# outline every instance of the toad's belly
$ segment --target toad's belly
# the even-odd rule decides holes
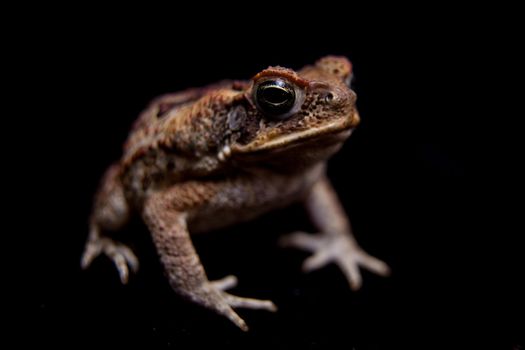
[[[190,212],[188,218],[188,225],[191,233],[204,232],[228,226],[252,219],[271,210],[284,207],[303,198],[323,173],[324,167],[318,166],[300,175],[294,176],[287,176],[268,174],[261,176],[226,180],[220,183],[218,191],[206,204]]]

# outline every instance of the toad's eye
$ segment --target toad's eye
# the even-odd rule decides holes
[[[274,119],[284,119],[291,116],[296,100],[296,93],[294,87],[289,83],[281,79],[275,79],[271,80],[267,80],[256,86],[254,99],[261,112],[267,116]]]

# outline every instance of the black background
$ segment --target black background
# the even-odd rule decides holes
[[[14,106],[22,129],[20,168],[26,195],[18,196],[15,208],[21,242],[8,252],[12,254],[10,269],[17,278],[14,298],[7,301],[21,318],[14,324],[20,344],[65,345],[74,349],[83,345],[136,345],[149,348],[239,347],[385,349],[475,346],[493,344],[508,350],[523,345],[523,261],[518,238],[522,233],[514,224],[521,211],[504,196],[517,197],[512,163],[515,152],[515,129],[490,111],[488,103],[500,86],[487,84],[486,76],[503,68],[489,58],[501,47],[486,40],[491,36],[490,26],[454,30],[465,17],[434,19],[420,15],[417,20],[363,21],[356,24],[352,15],[289,18],[279,14],[210,21],[196,17],[181,25],[183,14],[175,13],[148,21],[139,16],[117,24],[114,15],[80,18],[72,15],[34,27],[30,40],[17,42],[24,69],[12,69],[19,76],[21,104]],[[127,286],[121,286],[115,269],[106,258],[98,258],[88,271],[80,271],[79,263],[86,235],[92,197],[103,169],[118,158],[130,125],[149,100],[157,95],[228,78],[247,79],[270,64],[298,68],[328,54],[346,55],[354,64],[355,86],[362,123],[344,147],[329,163],[328,173],[350,217],[359,242],[368,252],[387,261],[394,274],[386,279],[364,272],[364,287],[352,293],[338,270],[333,265],[304,276],[299,270],[306,253],[276,247],[278,236],[298,229],[313,230],[304,212],[297,206],[230,229],[195,237],[194,242],[211,280],[233,273],[241,281],[234,292],[240,295],[272,299],[280,308],[276,314],[247,310],[238,311],[252,329],[245,334],[220,317],[180,299],[168,286],[144,225],[137,218],[118,236],[134,248],[142,264]]]

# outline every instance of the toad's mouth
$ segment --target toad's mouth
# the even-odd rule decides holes
[[[281,135],[271,138],[258,139],[246,145],[232,145],[231,148],[232,153],[243,154],[257,152],[262,152],[283,149],[300,144],[313,142],[321,139],[326,141],[330,141],[334,143],[342,142],[349,137],[354,128],[359,122],[359,116],[356,110],[350,118],[347,117],[335,120],[332,122],[319,127],[304,130],[285,135]]]

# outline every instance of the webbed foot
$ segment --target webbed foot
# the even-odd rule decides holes
[[[236,296],[224,291],[237,286],[237,277],[230,275],[219,280],[208,282],[202,285],[201,287],[187,295],[192,301],[214,310],[218,313],[226,317],[237,326],[244,331],[248,331],[248,327],[245,322],[232,308],[260,309],[274,312],[278,310],[273,302],[269,300],[263,300]]]
[[[382,276],[386,276],[390,273],[390,269],[386,263],[368,254],[348,237],[344,235],[330,235],[321,233],[317,234],[309,234],[302,232],[297,232],[283,237],[279,242],[282,246],[299,248],[313,253],[313,255],[306,259],[303,264],[303,271],[308,272],[320,268],[332,262],[336,264],[345,275],[350,285],[351,289],[358,290],[362,284],[362,278],[359,269],[360,266]]]
[[[139,263],[137,258],[131,249],[122,243],[118,243],[108,238],[97,238],[89,241],[86,245],[81,261],[81,265],[82,269],[87,269],[95,258],[103,253],[112,260],[118,271],[120,279],[123,284],[127,284],[129,277],[129,272],[128,265],[134,273],[138,271]]]

